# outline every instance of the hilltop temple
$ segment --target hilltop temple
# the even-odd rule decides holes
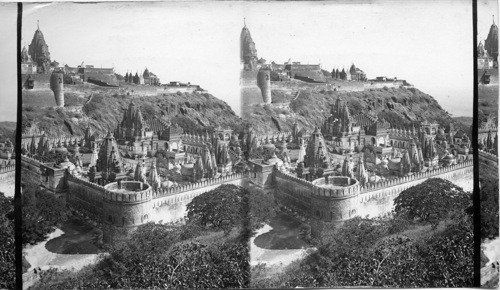
[[[498,27],[495,23],[494,20],[494,16],[493,18],[493,22],[490,28],[487,38],[486,38],[484,47],[488,53],[493,59],[496,63],[498,60]]]
[[[36,72],[42,73],[46,73],[50,72],[50,67],[51,63],[50,54],[42,32],[39,27],[39,24],[37,24],[37,30],[36,30],[31,43],[27,52],[28,52],[31,59],[36,67]],[[26,53],[23,53],[23,62],[29,62],[29,59],[26,58]]]
[[[257,63],[258,59],[257,56],[257,52],[254,41],[253,42],[249,29],[247,28],[246,21],[240,35],[240,60],[244,67],[244,70],[255,70],[257,67]]]
[[[21,52],[21,72],[23,84],[23,88],[28,89],[47,87],[50,82],[51,73],[61,73],[65,75],[63,79],[65,84],[80,84],[86,82],[95,84],[101,86],[105,86],[118,87],[118,82],[113,68],[97,68],[92,65],[86,65],[82,64],[76,67],[71,67],[67,65],[63,67],[59,67],[59,63],[51,60],[49,49],[39,25],[37,25],[37,29],[28,48],[24,47]]]
[[[477,54],[478,68],[481,69],[488,69],[498,67],[498,28],[493,19],[493,22],[491,26],[487,37],[484,42],[481,40],[478,45],[477,50],[478,56]]]
[[[304,64],[299,61],[293,61],[290,59],[286,62],[280,64],[273,61],[267,65],[265,60],[257,57],[257,51],[255,48],[255,44],[245,23],[240,36],[240,59],[245,71],[253,71],[264,68],[271,71],[270,76],[272,81],[284,81],[294,79],[310,83],[326,83],[327,81],[323,72],[320,64]],[[367,81],[366,73],[352,64],[347,72],[343,68],[342,71],[334,69],[331,74],[332,79],[348,81]]]

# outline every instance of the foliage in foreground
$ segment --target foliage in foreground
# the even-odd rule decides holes
[[[13,199],[5,196],[1,191],[0,194],[0,289],[14,289],[15,285],[15,254],[14,231],[14,210]]]
[[[396,207],[395,218],[378,218],[370,219],[357,217],[346,222],[329,235],[325,235],[318,245],[318,250],[300,262],[291,263],[281,274],[267,273],[261,265],[252,270],[252,287],[266,288],[279,287],[293,288],[298,286],[305,287],[333,287],[356,286],[383,287],[471,287],[473,283],[473,244],[472,217],[470,213],[471,200],[467,193],[443,180],[437,179],[428,181],[402,192],[398,203],[405,206]],[[425,212],[412,207],[421,207],[420,203],[408,197],[408,191],[418,194],[415,190],[429,189],[430,183],[441,190],[426,190],[430,200],[436,203],[437,207],[426,207]],[[457,198],[457,192],[464,197]],[[449,212],[445,215],[444,208]],[[272,268],[266,271],[273,272]],[[442,192],[451,193],[447,195]]]
[[[40,281],[34,286],[38,289],[137,288],[176,288],[180,289],[197,288],[239,288],[248,287],[249,281],[248,245],[246,225],[249,205],[253,198],[248,191],[233,185],[223,185],[199,196],[188,205],[188,220],[185,225],[179,226],[150,223],[141,226],[126,240],[111,246],[108,255],[95,265],[89,266],[77,272],[51,270],[42,272]],[[256,220],[264,220],[269,213],[252,213]],[[224,213],[216,216],[215,211]],[[212,206],[202,206],[206,202]]]
[[[54,194],[38,188],[33,184],[29,184],[23,189],[22,200],[22,239],[23,245],[36,243],[45,240],[48,234],[52,232],[55,228],[61,224],[66,220],[68,212],[63,201],[57,198]]]
[[[257,189],[249,190],[233,185],[222,185],[216,189],[196,197],[192,201],[187,207],[187,216],[189,223],[196,223],[203,227],[215,229],[223,229],[227,227],[231,228],[238,225],[244,226],[248,226],[250,230],[254,230],[275,216],[277,206],[272,194],[267,194],[262,191]]]
[[[481,181],[480,197],[481,223],[481,239],[490,238],[495,238],[499,236],[499,194],[498,179],[489,179]]]

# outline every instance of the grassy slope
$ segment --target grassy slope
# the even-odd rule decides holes
[[[81,88],[81,91],[65,92],[65,98],[66,106],[84,105],[81,111],[64,110],[59,108],[50,107],[53,96],[40,91],[38,95],[34,92],[23,95],[23,126],[35,120],[39,127],[51,136],[66,135],[81,135],[89,122],[92,128],[102,134],[109,130],[114,130],[122,119],[124,111],[128,108],[129,103],[133,100],[136,106],[141,106],[144,117],[163,116],[180,125],[187,131],[201,131],[208,127],[215,127],[219,125],[237,130],[240,128],[242,121],[225,102],[221,101],[209,94],[189,94],[185,93],[150,96],[134,96],[126,95],[121,89],[109,89]],[[175,104],[178,109],[174,112],[166,113]]]
[[[445,126],[451,122],[456,123],[451,117],[437,102],[433,97],[413,88],[408,89],[402,88],[386,88],[382,89],[372,89],[358,92],[330,91],[323,90],[319,91],[301,90],[300,96],[296,100],[292,100],[290,106],[291,110],[276,109],[271,106],[253,106],[249,121],[261,133],[278,130],[278,124],[282,131],[290,130],[296,119],[300,125],[307,127],[310,131],[316,126],[321,126],[325,119],[329,116],[331,107],[340,95],[347,102],[352,115],[372,111],[380,117],[394,124],[408,124],[423,118],[428,120],[437,122]],[[280,101],[288,99],[282,94],[276,91],[272,96]]]

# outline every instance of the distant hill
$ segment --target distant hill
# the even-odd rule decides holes
[[[331,107],[339,96],[347,102],[352,116],[362,113],[372,112],[378,116],[393,124],[403,125],[424,119],[446,126],[451,122],[455,123],[462,127],[461,121],[454,120],[447,111],[443,109],[433,97],[414,88],[384,88],[353,92],[324,90],[311,90],[307,89],[301,90],[297,98],[293,100],[293,94],[285,94],[279,90],[273,90],[273,103],[280,102],[290,102],[289,109],[281,107],[267,105],[263,106],[251,106],[247,121],[261,133],[273,131],[289,131],[296,120],[301,126],[311,130],[316,126],[321,126],[330,113]]]
[[[8,138],[12,141],[14,141],[14,135],[13,135],[16,129],[16,122],[6,121],[2,122],[0,122],[0,142],[6,142],[4,141]]]
[[[114,130],[118,123],[122,121],[123,114],[133,99],[136,106],[140,106],[144,118],[151,118],[162,117],[178,124],[189,132],[202,132],[206,129],[214,128],[220,125],[225,128],[229,127],[237,131],[241,130],[242,121],[226,103],[209,94],[182,93],[164,94],[153,96],[135,96],[126,94],[119,90],[108,90],[85,92],[65,94],[66,103],[71,102],[73,106],[64,109],[60,108],[34,106],[27,103],[23,103],[23,127],[35,121],[40,129],[45,131],[50,137],[77,135],[82,135],[88,123],[94,131],[104,134],[109,130]],[[37,96],[31,96],[32,100]]]

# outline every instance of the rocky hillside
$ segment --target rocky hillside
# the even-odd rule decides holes
[[[325,90],[301,90],[299,95],[295,100],[293,94],[286,94],[278,90],[273,91],[273,103],[289,102],[289,107],[276,105],[253,105],[247,121],[260,133],[291,130],[292,125],[296,121],[310,130],[317,126],[321,126],[326,118],[330,115],[330,110],[336,99],[341,96],[347,103],[352,115],[371,112],[393,124],[403,125],[425,119],[446,126],[452,122],[461,128],[465,125],[452,119],[448,112],[443,109],[433,97],[414,88],[402,88],[393,88],[371,89],[365,91],[353,92]]]
[[[16,129],[16,122],[4,121],[5,122],[0,122],[0,142],[5,142],[5,141],[7,138],[11,140],[13,143],[15,140],[15,138],[14,133]]]
[[[206,129],[210,129],[220,125],[225,128],[229,127],[237,131],[241,130],[242,121],[226,103],[209,94],[180,93],[170,94],[160,94],[153,96],[139,96],[129,95],[119,90],[105,90],[96,92],[65,93],[66,108],[57,108],[31,105],[23,101],[23,126],[34,122],[51,137],[59,136],[82,135],[89,123],[93,130],[103,134],[109,130],[114,130],[121,120],[132,99],[136,105],[141,107],[144,118],[161,117],[179,125],[189,132],[202,132]]]

